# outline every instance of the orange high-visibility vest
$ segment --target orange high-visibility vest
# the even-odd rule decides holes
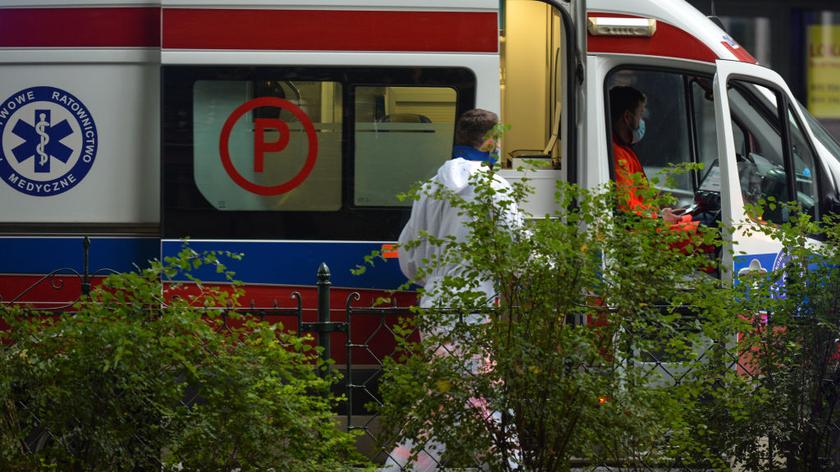
[[[641,216],[647,216],[656,217],[656,213],[649,204],[646,204],[638,194],[641,185],[646,185],[647,178],[643,168],[635,152],[628,146],[623,145],[613,138],[613,152],[615,164],[615,175],[616,189],[620,197],[619,207],[622,211],[633,212]],[[638,182],[638,176],[634,182],[633,174],[641,174],[642,180]]]
[[[642,197],[638,195],[638,191],[647,187],[647,178],[643,168],[635,152],[628,146],[620,144],[617,140],[613,139],[613,152],[615,163],[615,175],[616,189],[619,195],[619,210],[627,212],[633,212],[638,215],[653,218],[658,218],[656,210],[649,204],[643,201]],[[685,232],[687,236],[683,241],[672,245],[675,249],[684,250],[691,243],[691,235],[696,233],[699,222],[693,221],[691,215],[682,215],[678,221],[668,226],[671,231]],[[642,180],[632,178],[633,174],[641,174]],[[708,253],[708,248],[703,249]]]

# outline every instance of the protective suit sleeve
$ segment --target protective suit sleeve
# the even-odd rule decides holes
[[[410,280],[415,278],[418,270],[418,247],[410,248],[405,247],[406,244],[417,239],[419,235],[416,216],[415,208],[413,208],[409,220],[403,229],[398,240],[399,245],[398,254],[398,258],[401,271]],[[419,202],[415,202],[415,206]]]
[[[493,186],[497,191],[502,190],[506,190],[506,195],[497,194],[495,205],[502,208],[502,224],[504,228],[510,231],[515,231],[523,228],[525,224],[525,220],[524,215],[515,202],[511,200],[510,195],[513,189],[510,183],[498,175],[494,176]]]

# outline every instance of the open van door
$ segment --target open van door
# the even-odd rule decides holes
[[[747,271],[770,271],[784,264],[785,257],[781,243],[761,233],[744,231],[747,224],[776,225],[785,223],[791,217],[789,209],[766,202],[795,202],[815,219],[819,219],[818,178],[823,171],[805,131],[802,118],[789,89],[778,74],[766,68],[746,63],[718,60],[714,85],[714,94],[719,161],[706,170],[706,186],[720,188],[723,227],[735,229],[732,233],[725,232],[725,245],[722,256],[723,278],[730,282]]]
[[[582,161],[586,155],[585,145],[586,141],[586,108],[584,88],[585,72],[584,68],[587,50],[587,11],[586,0],[567,0],[563,1],[551,0],[545,0],[562,12],[569,21],[567,27],[573,31],[569,36],[574,38],[574,47],[568,48],[570,58],[567,62],[568,72],[566,84],[569,89],[566,96],[573,103],[566,104],[573,113],[567,116],[572,121],[567,128],[568,132],[568,150],[571,155],[577,156],[577,160],[570,159],[570,165],[566,175],[571,182],[577,182],[578,169],[577,164],[578,160]]]
[[[511,126],[503,141],[502,175],[512,183],[527,176],[518,171],[523,165],[531,171],[527,175],[536,193],[526,202],[520,202],[524,209],[538,217],[553,212],[555,180],[578,181],[580,162],[585,153],[585,108],[583,88],[583,67],[586,50],[586,35],[585,24],[586,6],[584,0],[504,0],[500,5],[500,59],[501,121]]]
[[[585,146],[586,140],[586,108],[584,88],[586,55],[587,51],[587,31],[586,27],[587,19],[587,13],[586,0],[569,0],[572,7],[572,17],[574,22],[575,28],[576,45],[577,51],[575,55],[577,62],[575,69],[575,86],[576,90],[574,95],[576,103],[576,131],[579,138],[576,142],[577,150],[577,154],[581,159],[587,155]]]
[[[570,83],[574,83],[577,136],[582,137],[578,141],[578,156],[584,156],[583,149],[585,127],[585,97],[583,83],[585,77],[584,70],[585,58],[587,51],[587,11],[586,0],[569,0],[563,1],[549,0],[550,4],[563,11],[571,21],[573,29],[574,49],[572,53],[574,66]]]

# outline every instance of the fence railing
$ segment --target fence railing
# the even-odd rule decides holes
[[[261,320],[268,318],[286,318],[295,322],[297,334],[312,333],[317,340],[324,361],[331,361],[337,351],[332,344],[343,337],[344,362],[335,364],[335,368],[343,371],[343,380],[336,385],[335,392],[346,398],[336,413],[346,422],[347,431],[362,431],[360,448],[376,462],[381,463],[387,459],[395,441],[381,436],[375,407],[383,403],[378,388],[384,372],[385,358],[394,355],[396,334],[393,327],[403,317],[411,316],[411,308],[404,306],[355,306],[362,299],[358,292],[350,292],[343,303],[344,320],[334,320],[331,316],[331,274],[328,266],[323,262],[314,274],[317,317],[315,321],[305,321],[304,316],[304,298],[299,291],[291,292],[291,306],[281,306],[276,300],[272,306],[219,307],[221,327],[228,327],[233,315],[255,317]],[[81,271],[68,267],[60,268],[42,276],[7,300],[0,299],[0,305],[27,305],[52,316],[68,312],[77,301],[90,293],[94,280],[118,272],[109,268],[101,268],[91,272],[89,263],[90,239],[84,238],[82,242],[83,262]],[[674,361],[662,353],[641,350],[636,353],[630,361],[648,366],[651,377],[677,385],[689,374],[692,368],[677,370],[673,369]],[[727,341],[709,340],[700,350],[694,361],[703,362],[705,357],[721,353],[725,355],[730,368],[751,376],[755,374],[741,361],[747,352],[738,354],[722,348]],[[30,295],[43,288],[63,293],[67,299],[56,301],[31,299]],[[831,422],[828,433],[834,443],[840,443],[840,425]],[[597,470],[622,470],[623,464],[603,465]],[[68,296],[70,281],[79,287],[74,296]],[[626,332],[625,342],[632,344],[635,334]],[[769,438],[768,455],[773,456],[773,438]],[[576,316],[570,323],[581,324],[587,320]],[[579,463],[575,466],[590,467],[594,464]],[[831,386],[840,394],[840,384]],[[634,352],[631,345],[627,352]],[[416,331],[411,336],[420,336]]]
[[[368,454],[381,462],[387,454],[377,430],[377,414],[369,408],[371,404],[382,404],[377,388],[383,372],[384,358],[391,355],[394,338],[392,327],[400,317],[410,316],[410,308],[395,306],[353,306],[361,300],[359,292],[351,292],[346,298],[343,309],[345,320],[333,320],[331,316],[331,274],[328,266],[322,262],[314,275],[317,317],[314,321],[306,321],[304,315],[304,296],[297,290],[290,294],[291,306],[284,306],[275,299],[273,306],[245,306],[205,308],[214,311],[220,322],[219,329],[230,329],[234,323],[240,323],[243,316],[264,320],[288,320],[298,335],[313,334],[320,348],[323,361],[331,361],[337,351],[333,350],[334,337],[343,338],[344,362],[333,365],[343,373],[342,381],[335,386],[334,392],[346,399],[339,407],[340,416],[344,418],[346,429],[364,431],[360,447]],[[62,267],[40,276],[27,286],[5,299],[0,294],[0,306],[21,306],[31,308],[35,314],[50,316],[72,315],[74,305],[90,294],[97,280],[119,272],[108,267],[90,271],[90,239],[85,236],[82,240],[82,261],[81,270],[71,267]],[[354,363],[360,357],[363,363]]]

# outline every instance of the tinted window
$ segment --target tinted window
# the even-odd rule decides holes
[[[408,190],[417,180],[431,177],[442,163],[450,157],[454,134],[454,125],[456,117],[456,92],[453,88],[433,87],[357,87],[355,95],[355,161],[354,204],[361,206],[411,206],[411,201],[400,202],[395,196]]]
[[[715,110],[711,80],[700,78],[690,80],[696,133],[696,142],[698,157],[698,161],[704,165],[704,174],[718,164],[718,148]],[[739,155],[745,155],[749,152],[747,134],[741,124],[733,120],[732,125],[735,146]]]
[[[818,169],[816,157],[797,117],[789,104],[783,113],[780,109],[781,93],[760,85],[734,80],[729,83],[729,99],[733,119],[740,121],[747,134],[747,153],[738,153],[739,178],[745,202],[752,203],[762,200],[781,202],[797,202],[802,209],[814,218],[818,218]],[[763,209],[763,219],[777,223],[788,221],[790,210],[768,203]],[[784,139],[787,132],[787,144]]]
[[[792,108],[788,105],[788,119],[790,128],[791,144],[794,171],[796,200],[813,219],[818,217],[817,167],[817,160]]]
[[[286,211],[336,211],[341,207],[342,143],[341,84],[335,82],[278,80],[268,77],[259,83],[245,80],[197,80],[193,87],[193,179],[203,197],[217,210]],[[284,100],[271,103],[287,107],[265,106],[252,108],[235,120],[230,119],[239,106],[253,102],[257,98],[278,98]],[[317,142],[317,155],[310,170],[307,164],[312,143],[307,128],[315,133],[311,135]],[[222,132],[227,121],[233,125],[228,134]],[[227,156],[221,157],[220,145],[226,147]],[[303,173],[307,173],[298,184],[295,179]],[[219,143],[224,134],[225,143]]]
[[[608,88],[621,85],[631,86],[641,91],[646,97],[646,112],[644,117],[646,128],[644,138],[633,147],[649,179],[660,176],[660,186],[672,187],[685,192],[693,192],[693,187],[690,174],[671,175],[672,182],[664,182],[662,171],[673,165],[690,162],[692,158],[689,146],[689,127],[683,74],[670,72],[642,70],[624,70],[611,75]]]
[[[786,177],[780,116],[776,103],[779,102],[775,93],[764,87],[745,83],[740,81],[731,81],[728,91],[728,96],[733,120],[740,122],[747,132],[748,145],[745,154],[736,142],[736,159],[742,196],[746,204],[757,204],[762,201],[766,202],[762,216],[765,220],[780,223],[788,219],[788,211],[777,204],[790,201]]]
[[[450,156],[455,116],[475,106],[475,79],[473,73],[463,68],[232,67],[165,66],[163,70],[162,171],[162,231],[165,238],[385,240],[395,240],[408,217],[409,207],[396,201],[395,194],[407,190],[413,182],[429,177],[429,170]],[[404,120],[407,115],[426,117],[413,122]]]
[[[704,164],[704,169],[710,169],[713,163],[718,160],[718,150],[715,111],[713,99],[713,93],[711,87],[711,81],[700,79],[691,81],[691,89],[694,117],[696,125],[696,139],[699,161]]]

